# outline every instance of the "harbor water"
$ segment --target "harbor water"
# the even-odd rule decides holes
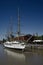
[[[4,48],[4,47],[1,43],[0,45],[0,65],[43,65],[43,50],[41,49],[42,50],[36,49],[30,49],[27,51],[21,52],[23,51],[17,50],[15,50],[11,49],[13,50],[9,49]]]

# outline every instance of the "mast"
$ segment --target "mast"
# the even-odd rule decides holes
[[[11,41],[11,37],[13,32],[12,30],[13,28],[12,17],[11,15],[9,22],[8,28],[6,32],[6,36],[8,41]]]
[[[13,21],[12,23],[13,19],[12,21],[12,15],[10,18],[10,35],[12,35],[13,31]]]
[[[12,16],[10,17],[9,26],[8,36],[10,39],[10,41],[12,41],[13,31],[13,23]]]
[[[19,7],[18,9],[18,29],[17,33],[18,37],[18,40],[21,40],[19,39],[20,33],[20,16]]]
[[[20,36],[20,16],[19,7],[18,10],[18,36]]]

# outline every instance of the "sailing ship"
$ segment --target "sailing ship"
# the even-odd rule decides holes
[[[4,46],[8,48],[19,49],[25,49],[26,46],[24,42],[19,40],[20,32],[20,20],[19,11],[19,7],[18,10],[18,30],[17,34],[18,36],[18,40],[12,41],[6,41],[4,44]]]

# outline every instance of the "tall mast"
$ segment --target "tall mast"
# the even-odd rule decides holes
[[[9,41],[13,40],[11,39],[13,31],[13,25],[12,21],[12,17],[11,15],[9,22],[8,30],[7,30],[6,34],[7,40],[11,40]]]
[[[12,15],[10,18],[10,35],[12,35],[13,31],[13,26],[12,19]]]
[[[18,10],[18,37],[20,34],[20,16],[19,7]]]

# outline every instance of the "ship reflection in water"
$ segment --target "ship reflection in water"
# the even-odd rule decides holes
[[[8,56],[13,58],[15,63],[15,60],[17,62],[24,63],[25,61],[25,55],[24,54],[19,52],[15,52],[11,50],[7,49],[4,49],[4,50],[7,55]]]
[[[30,52],[30,49],[27,53],[27,51],[21,52],[19,49],[19,51],[17,50],[13,50],[4,48],[3,45],[0,44],[0,65],[43,65],[43,50],[31,50]]]

